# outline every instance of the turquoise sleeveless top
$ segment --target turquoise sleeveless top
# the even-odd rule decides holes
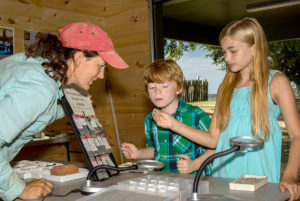
[[[279,73],[279,71],[272,71],[269,73],[268,88],[268,103],[269,123],[270,137],[268,141],[265,141],[263,148],[248,148],[243,151],[237,151],[225,156],[215,159],[213,165],[212,176],[219,177],[236,179],[246,174],[249,175],[268,176],[268,181],[274,183],[278,183],[280,179],[281,151],[282,135],[277,119],[280,113],[280,109],[279,106],[274,104],[270,95],[269,86],[271,80],[274,74]],[[238,136],[252,136],[251,131],[250,111],[251,103],[251,86],[248,87],[236,88],[233,93],[230,105],[230,121],[227,128],[223,131],[221,133],[216,150],[217,153],[231,148],[229,141],[230,138]]]

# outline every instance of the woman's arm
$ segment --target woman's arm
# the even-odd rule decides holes
[[[26,183],[26,185],[23,192],[19,195],[19,198],[23,200],[32,200],[37,199],[48,196],[52,191],[53,189],[53,184],[52,182],[42,178],[41,179],[37,179]]]
[[[26,130],[28,137],[29,131],[32,136],[41,130],[35,129],[25,130],[29,127],[38,119],[41,115],[46,114],[42,119],[45,124],[50,122],[51,118],[53,118],[52,114],[48,113],[51,106],[56,104],[55,100],[55,96],[56,92],[54,86],[49,85],[49,81],[42,76],[38,77],[39,74],[34,71],[29,71],[24,74],[18,73],[14,77],[10,87],[5,94],[5,97],[1,99],[0,104],[0,114],[1,118],[0,135],[2,137],[0,141],[0,146],[6,144],[10,144],[20,136],[20,134]]]
[[[287,189],[291,195],[291,201],[300,197],[300,187],[297,183],[297,178],[298,172],[300,168],[300,119],[295,100],[294,94],[289,81],[287,77],[283,74],[276,74],[273,78],[270,85],[270,93],[272,98],[275,103],[279,105],[287,128],[291,142],[288,162],[282,178],[280,184],[280,189],[283,191]]]

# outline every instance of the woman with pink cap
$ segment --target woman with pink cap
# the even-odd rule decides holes
[[[59,30],[59,38],[51,34],[41,38],[38,42],[28,47],[24,53],[20,53],[0,60],[0,115],[1,119],[0,130],[0,197],[4,200],[13,200],[18,197],[24,200],[38,199],[51,193],[53,188],[52,182],[42,179],[34,180],[28,183],[24,183],[13,170],[9,163],[14,158],[24,145],[31,140],[33,135],[41,131],[49,124],[55,120],[64,116],[64,112],[59,100],[63,95],[61,87],[71,84],[75,84],[84,90],[88,90],[90,86],[95,80],[104,78],[104,71],[106,63],[118,69],[126,69],[128,66],[116,52],[108,35],[99,27],[89,22],[79,22],[70,24]]]

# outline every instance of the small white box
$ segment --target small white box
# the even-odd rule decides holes
[[[33,161],[21,160],[23,161],[18,161],[13,164],[12,166],[14,170],[19,176],[20,177],[24,179],[35,179],[44,178],[48,180],[59,182],[64,182],[77,179],[83,178],[87,176],[89,171],[87,169],[83,168],[79,168],[79,172],[77,173],[67,175],[63,176],[55,176],[50,174],[50,169],[55,166],[58,165],[62,165],[62,163],[43,162],[41,161]]]
[[[79,173],[77,173],[61,176],[55,176],[48,173],[49,174],[41,174],[41,178],[44,178],[48,180],[59,182],[64,182],[73,180],[82,178],[87,177],[87,176],[89,172],[87,169],[83,168],[79,168]]]
[[[268,180],[267,176],[261,176],[249,175],[245,175],[229,183],[229,186],[231,190],[237,190],[250,191],[254,191],[258,189],[268,182]]]

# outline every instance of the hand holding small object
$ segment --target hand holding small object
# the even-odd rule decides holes
[[[152,116],[157,125],[164,128],[167,128],[172,130],[173,122],[175,119],[169,114],[165,112],[157,110],[158,109],[154,109],[152,113]]]
[[[138,159],[138,150],[135,145],[128,143],[124,143],[121,145],[121,149],[124,155],[127,159]]]

